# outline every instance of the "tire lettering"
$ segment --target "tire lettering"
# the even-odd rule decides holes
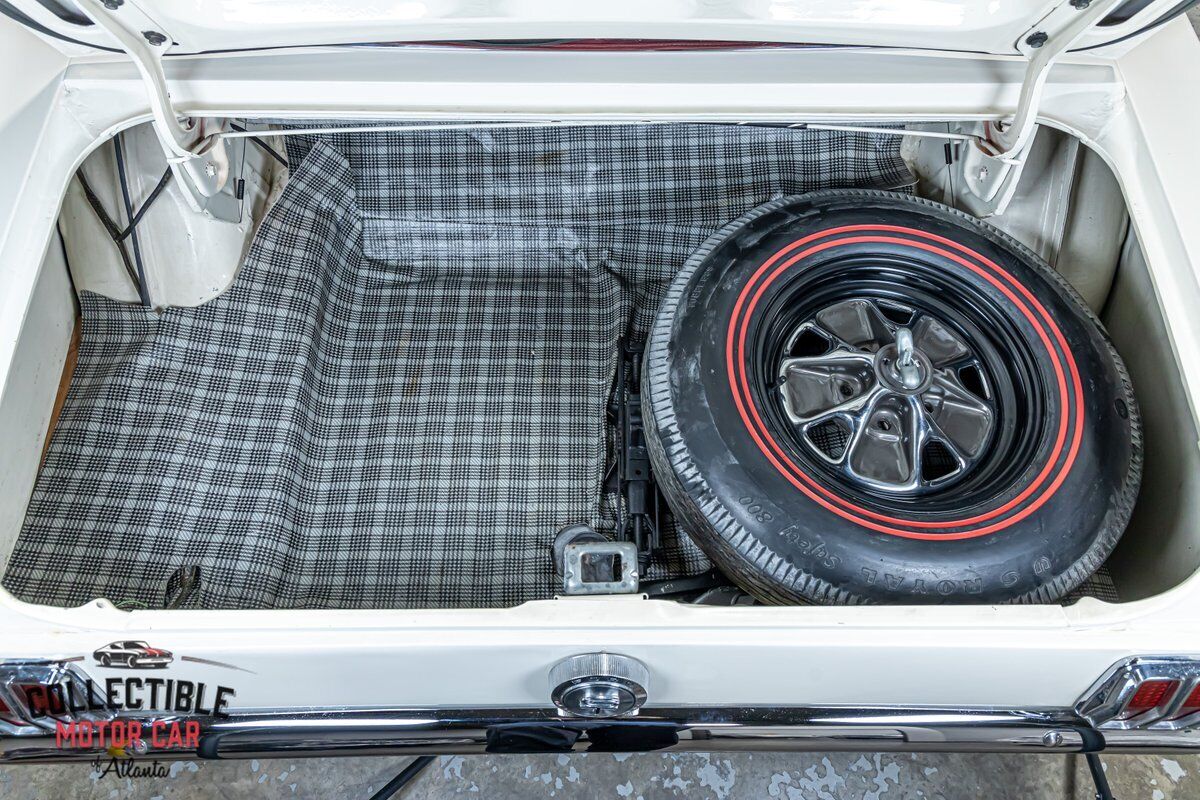
[[[772,521],[774,518],[770,512],[764,510],[763,506],[752,496],[744,496],[739,498],[739,502],[752,516],[758,523],[766,523]]]
[[[828,569],[836,568],[841,562],[840,557],[831,554],[825,544],[818,539],[803,538],[797,525],[792,525],[778,533],[779,538],[795,549],[800,555],[811,557],[816,562]]]

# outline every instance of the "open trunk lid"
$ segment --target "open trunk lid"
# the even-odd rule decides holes
[[[1096,47],[1129,37],[1188,8],[1188,0],[838,0],[786,0],[770,3],[748,0],[708,3],[604,3],[550,0],[464,2],[460,0],[412,0],[394,3],[354,0],[334,4],[304,0],[252,0],[248,2],[144,0],[2,0],[0,11],[51,37],[114,50],[124,48],[96,17],[98,13],[143,18],[151,31],[166,36],[174,54],[323,45],[386,44],[433,42],[551,46],[600,40],[641,41],[648,49],[681,42],[755,43],[884,47],[1014,55],[1029,36],[1055,28],[1055,17],[1100,10],[1099,24],[1074,43],[1077,50]]]

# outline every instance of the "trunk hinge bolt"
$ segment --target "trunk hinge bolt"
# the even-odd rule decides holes
[[[224,126],[218,119],[186,117],[177,111],[173,105],[162,61],[165,51],[173,45],[172,35],[161,29],[134,4],[128,4],[123,0],[74,0],[81,10],[115,39],[136,65],[145,87],[155,130],[162,145],[166,159],[176,170],[177,176],[185,186],[189,205],[196,211],[205,210],[205,199],[219,194],[225,186],[228,170],[228,155],[223,141],[214,135]],[[111,13],[116,8],[122,8],[122,14]]]
[[[1008,125],[992,127],[963,160],[964,175],[975,176],[982,163],[990,164],[996,179],[989,179],[986,183],[968,180],[967,184],[983,203],[973,210],[977,215],[990,216],[1002,214],[1011,198],[1038,127],[1038,116],[1050,73],[1057,59],[1104,20],[1115,7],[1128,0],[1056,0],[1054,8],[1015,39],[1014,48],[1028,60],[1015,110]]]

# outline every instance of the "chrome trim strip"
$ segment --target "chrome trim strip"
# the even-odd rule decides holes
[[[1102,734],[1106,742],[1105,753],[1177,753],[1184,754],[1200,752],[1200,731],[1194,730],[1104,730]]]
[[[1065,709],[836,708],[703,708],[643,708],[637,717],[600,720],[565,718],[548,709],[321,711],[239,714],[225,719],[201,718],[200,745],[193,750],[142,748],[129,757],[213,759],[353,755],[459,754],[593,751],[608,752],[773,750],[778,751],[818,751],[1075,752],[1104,749],[1105,739],[1082,718]],[[0,738],[0,763],[88,760],[108,755],[97,748],[69,750],[56,748],[54,735]],[[120,715],[122,719],[148,721],[152,718]],[[1133,740],[1126,746],[1141,747]]]
[[[1112,666],[1073,708],[843,707],[706,707],[694,706],[642,708],[636,715],[596,720],[563,716],[551,707],[456,709],[435,708],[242,710],[230,715],[177,717],[116,711],[82,702],[77,681],[68,687],[72,719],[95,725],[117,720],[143,724],[185,722],[199,732],[198,745],[175,749],[146,738],[124,754],[131,758],[169,758],[230,759],[278,756],[393,755],[564,752],[778,751],[999,752],[1200,752],[1200,730],[1184,730],[1194,719],[1169,719],[1185,695],[1180,691],[1157,711],[1157,723],[1140,717],[1114,729],[1112,717],[1140,681],[1164,676],[1180,680],[1182,690],[1200,679],[1200,659],[1173,656],[1128,658]],[[75,665],[47,660],[0,664],[0,696],[22,720],[16,725],[0,723],[0,763],[81,761],[111,756],[101,743],[73,749],[57,746],[55,720],[30,708],[13,686],[27,682],[50,687],[81,676]]]

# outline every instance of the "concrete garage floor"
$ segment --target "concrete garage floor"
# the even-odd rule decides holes
[[[580,754],[565,756],[440,757],[399,795],[405,800],[459,797],[541,799],[609,798],[613,800],[656,800],[685,797],[694,800],[1093,800],[1093,791],[1082,756],[1006,756],[951,754],[806,754],[746,753],[661,755]],[[84,766],[16,767],[0,770],[0,796],[8,800],[45,800],[49,798],[94,798],[98,800],[142,800],[242,798],[341,798],[366,800],[404,767],[408,758],[357,758],[332,760],[267,760],[243,762],[161,762],[166,778],[117,778]],[[1103,759],[1117,800],[1193,800],[1200,797],[1200,757],[1110,756]]]
[[[1092,784],[1082,756],[1005,756],[973,754],[804,754],[742,753],[738,754],[515,756],[440,757],[399,795],[406,800],[458,797],[478,798],[656,800],[685,797],[691,800],[1032,800],[1094,800]],[[4,800],[46,800],[50,798],[93,798],[97,800],[215,800],[229,798],[368,798],[408,764],[408,758],[351,758],[347,759],[281,759],[240,762],[159,762],[165,777],[120,778],[85,765],[0,768],[0,797]],[[1200,797],[1200,756],[1104,756],[1106,772],[1117,800],[1194,800]],[[1200,34],[1200,9],[1188,14]]]

